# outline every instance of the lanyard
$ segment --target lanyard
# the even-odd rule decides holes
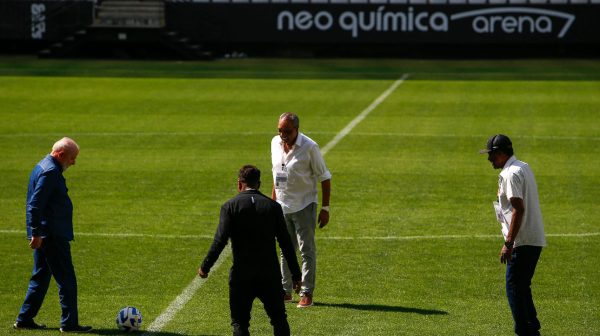
[[[284,144],[282,141],[281,146],[281,171],[286,173],[287,169],[286,167],[288,160],[285,159],[289,159],[289,158],[293,151],[295,146],[286,153],[284,148]]]

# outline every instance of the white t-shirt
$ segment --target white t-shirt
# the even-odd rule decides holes
[[[317,182],[321,182],[331,178],[331,174],[327,168],[317,143],[302,133],[298,133],[296,142],[292,149],[286,154],[283,148],[283,143],[280,136],[275,136],[271,143],[272,169],[277,202],[281,204],[284,213],[293,213],[301,210],[312,203],[318,203]]]
[[[523,199],[525,210],[520,229],[515,238],[514,247],[526,245],[535,246],[546,246],[543,221],[540,207],[537,186],[534,175],[528,164],[518,160],[513,155],[506,163],[499,176],[498,200],[501,207],[504,212],[511,212],[513,208],[510,203],[510,198],[519,198]]]

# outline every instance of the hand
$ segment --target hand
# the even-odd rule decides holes
[[[32,236],[31,240],[29,243],[30,248],[33,249],[38,249],[41,247],[43,240],[43,238],[39,236]]]
[[[300,280],[297,280],[293,281],[293,289],[296,294],[299,294],[301,289],[302,282]]]
[[[504,245],[500,253],[500,259],[501,263],[506,264],[510,262],[512,258],[512,253],[513,249],[511,247],[510,249]]]
[[[321,210],[318,217],[319,228],[323,228],[324,227],[328,224],[329,220],[329,212],[324,210]]]
[[[203,272],[203,271],[200,267],[198,270],[198,275],[202,278],[206,278],[208,277],[208,273]]]

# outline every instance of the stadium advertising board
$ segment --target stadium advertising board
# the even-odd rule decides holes
[[[292,4],[178,3],[167,3],[167,23],[170,28],[181,30],[201,41],[262,42],[331,43],[387,43],[391,44],[404,42],[461,43],[585,43],[600,41],[597,33],[600,27],[594,18],[600,14],[600,6],[586,5],[577,6],[557,5],[535,6],[411,5],[380,5]]]

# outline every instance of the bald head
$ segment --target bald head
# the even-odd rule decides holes
[[[79,153],[79,147],[77,143],[73,139],[65,137],[57,141],[54,145],[53,144],[51,155],[59,162],[63,169],[63,171],[67,170],[71,165],[75,165],[76,158]]]
[[[279,117],[278,128],[278,132],[281,139],[289,148],[293,147],[297,139],[298,133],[299,124],[299,120],[298,116],[290,112],[286,112]]]
[[[79,147],[77,143],[72,139],[68,137],[63,137],[63,138],[59,140],[53,145],[52,150],[53,152],[64,151],[79,151]]]
[[[299,118],[296,114],[289,112],[285,112],[279,117],[279,121],[287,121],[295,128],[299,128]]]

